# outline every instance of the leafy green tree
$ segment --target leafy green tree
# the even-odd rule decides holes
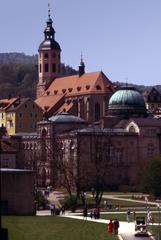
[[[142,185],[142,189],[143,191],[151,194],[157,197],[161,196],[161,156],[160,156],[153,158],[148,161],[145,167],[143,174]]]

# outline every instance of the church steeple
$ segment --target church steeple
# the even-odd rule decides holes
[[[44,40],[40,45],[38,50],[39,52],[39,81],[37,87],[37,97],[39,97],[43,95],[51,83],[55,78],[60,76],[61,62],[61,49],[59,44],[55,39],[55,31],[52,25],[53,23],[50,12],[50,6],[48,3],[48,18],[46,22],[46,26],[44,32]]]
[[[81,55],[81,61],[79,67],[79,77],[81,77],[85,72],[85,63],[84,65],[82,54]]]
[[[53,22],[50,15],[50,4],[48,4],[48,18],[46,22],[47,25],[44,31],[45,38],[46,40],[49,39],[54,39],[55,41],[55,31],[52,25]]]

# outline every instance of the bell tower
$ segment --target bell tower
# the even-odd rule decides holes
[[[44,31],[44,40],[40,45],[38,51],[39,52],[38,59],[38,72],[39,80],[37,86],[37,98],[41,97],[54,79],[55,78],[60,76],[61,66],[61,49],[59,44],[55,40],[55,31],[52,25],[54,23],[53,22],[50,15],[50,6],[48,3],[48,18],[46,22],[46,27]]]

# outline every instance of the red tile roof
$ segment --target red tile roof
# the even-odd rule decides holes
[[[86,73],[79,77],[79,75],[77,75],[65,77],[56,78],[51,84],[47,90],[46,93],[47,91],[50,95],[54,94],[55,89],[56,90],[59,91],[56,93],[61,94],[62,94],[64,90],[68,96],[96,93],[107,93],[111,92],[112,89],[109,88],[109,86],[113,87],[112,83],[101,71],[97,71],[99,72]]]
[[[79,75],[68,76],[66,77],[61,77],[54,79],[44,95],[36,100],[36,103],[43,108],[45,107],[43,106],[49,106],[50,110],[57,102],[61,97],[62,96],[72,96],[70,97],[76,96],[90,94],[106,94],[111,93],[114,91],[114,87],[112,83],[105,75],[102,71],[97,71],[99,72],[85,73],[79,77]]]
[[[49,108],[46,110],[48,111],[59,101],[64,97],[64,94],[57,94],[55,95],[46,95],[41,97],[35,100],[37,101],[35,101],[44,111],[45,107]]]
[[[68,103],[65,102],[59,109],[57,113],[56,111],[56,114],[59,114],[63,112],[67,112],[72,108],[73,104],[72,102]]]
[[[17,98],[12,98],[8,99],[0,99],[0,110],[4,110],[10,106],[11,104],[15,102]]]

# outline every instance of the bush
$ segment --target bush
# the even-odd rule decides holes
[[[147,164],[143,173],[142,185],[142,189],[144,192],[149,193],[155,196],[156,197],[160,197],[161,195],[161,158],[160,156],[150,160]]]
[[[37,191],[36,193],[35,200],[37,203],[37,208],[40,209],[45,209],[48,203],[47,199],[45,197],[41,191]]]

